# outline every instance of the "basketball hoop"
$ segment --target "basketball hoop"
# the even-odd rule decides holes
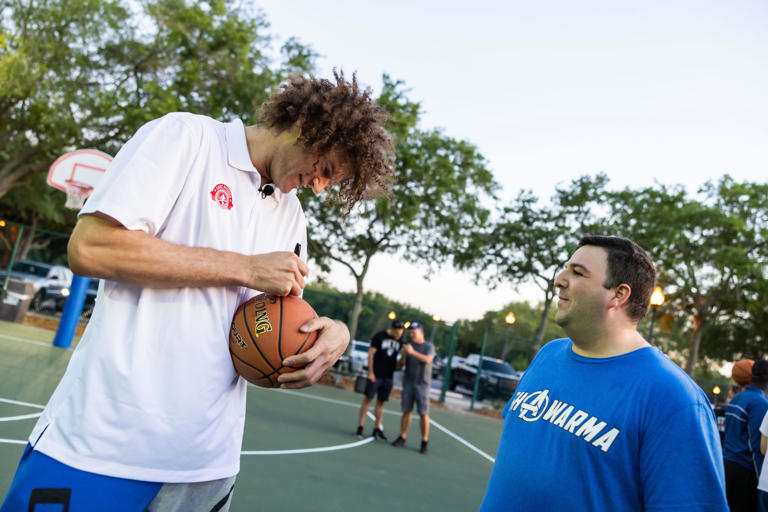
[[[93,186],[73,180],[65,180],[67,198],[64,206],[67,208],[79,210],[83,206],[85,201],[89,196],[93,189]]]

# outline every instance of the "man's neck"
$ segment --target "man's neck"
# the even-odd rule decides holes
[[[262,183],[270,183],[271,179],[268,174],[273,149],[275,145],[275,136],[268,130],[257,124],[245,127],[246,142],[249,154],[252,163],[262,177]]]
[[[643,348],[651,346],[636,329],[635,325],[630,326],[622,326],[612,329],[607,328],[601,329],[592,328],[588,335],[573,333],[569,335],[573,343],[573,351],[579,355],[592,358],[603,358],[619,356]]]

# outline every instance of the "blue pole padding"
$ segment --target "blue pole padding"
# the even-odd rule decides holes
[[[75,274],[70,285],[70,295],[67,297],[55,338],[54,337],[53,345],[60,348],[69,348],[71,344],[83,307],[90,278],[80,276]]]

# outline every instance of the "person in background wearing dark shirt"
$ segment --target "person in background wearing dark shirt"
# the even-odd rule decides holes
[[[383,432],[382,421],[384,404],[388,399],[393,386],[393,374],[397,364],[397,360],[401,347],[401,340],[404,330],[404,324],[400,321],[395,320],[388,329],[377,333],[373,336],[368,353],[368,377],[365,391],[359,414],[359,421],[356,433],[357,437],[362,439],[365,418],[372,400],[376,394],[377,400],[374,408],[375,422],[372,436],[377,439],[387,440]]]
[[[715,416],[716,416],[718,430],[720,435],[721,445],[724,445],[725,435],[725,418],[727,410],[727,405],[733,398],[736,395],[744,390],[744,385],[736,384],[731,385],[727,394],[725,402],[714,407]]]
[[[762,420],[768,410],[768,360],[755,361],[752,370],[751,383],[745,386],[745,390],[736,395],[728,404],[726,410],[725,436],[723,448],[727,499],[731,512],[752,511],[757,510],[757,489],[758,479],[764,456],[760,450],[760,441],[761,435],[759,428]]]

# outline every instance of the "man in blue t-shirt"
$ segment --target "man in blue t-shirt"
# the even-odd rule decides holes
[[[760,449],[761,434],[759,430],[763,418],[768,410],[768,398],[765,393],[768,389],[768,361],[755,361],[752,367],[751,382],[728,403],[726,410],[724,449],[724,458],[727,498],[731,512],[752,511],[757,510],[757,485],[763,462],[763,455]]]
[[[614,237],[586,236],[554,282],[559,289],[556,321],[570,337],[550,342],[541,349],[521,379],[516,392],[503,411],[505,421],[495,462],[481,508],[481,512],[520,510],[642,511],[647,510],[705,511],[727,511],[721,448],[713,411],[704,393],[682,370],[657,349],[648,344],[637,331],[637,324],[646,315],[655,278],[654,265],[643,249],[630,240]]]

